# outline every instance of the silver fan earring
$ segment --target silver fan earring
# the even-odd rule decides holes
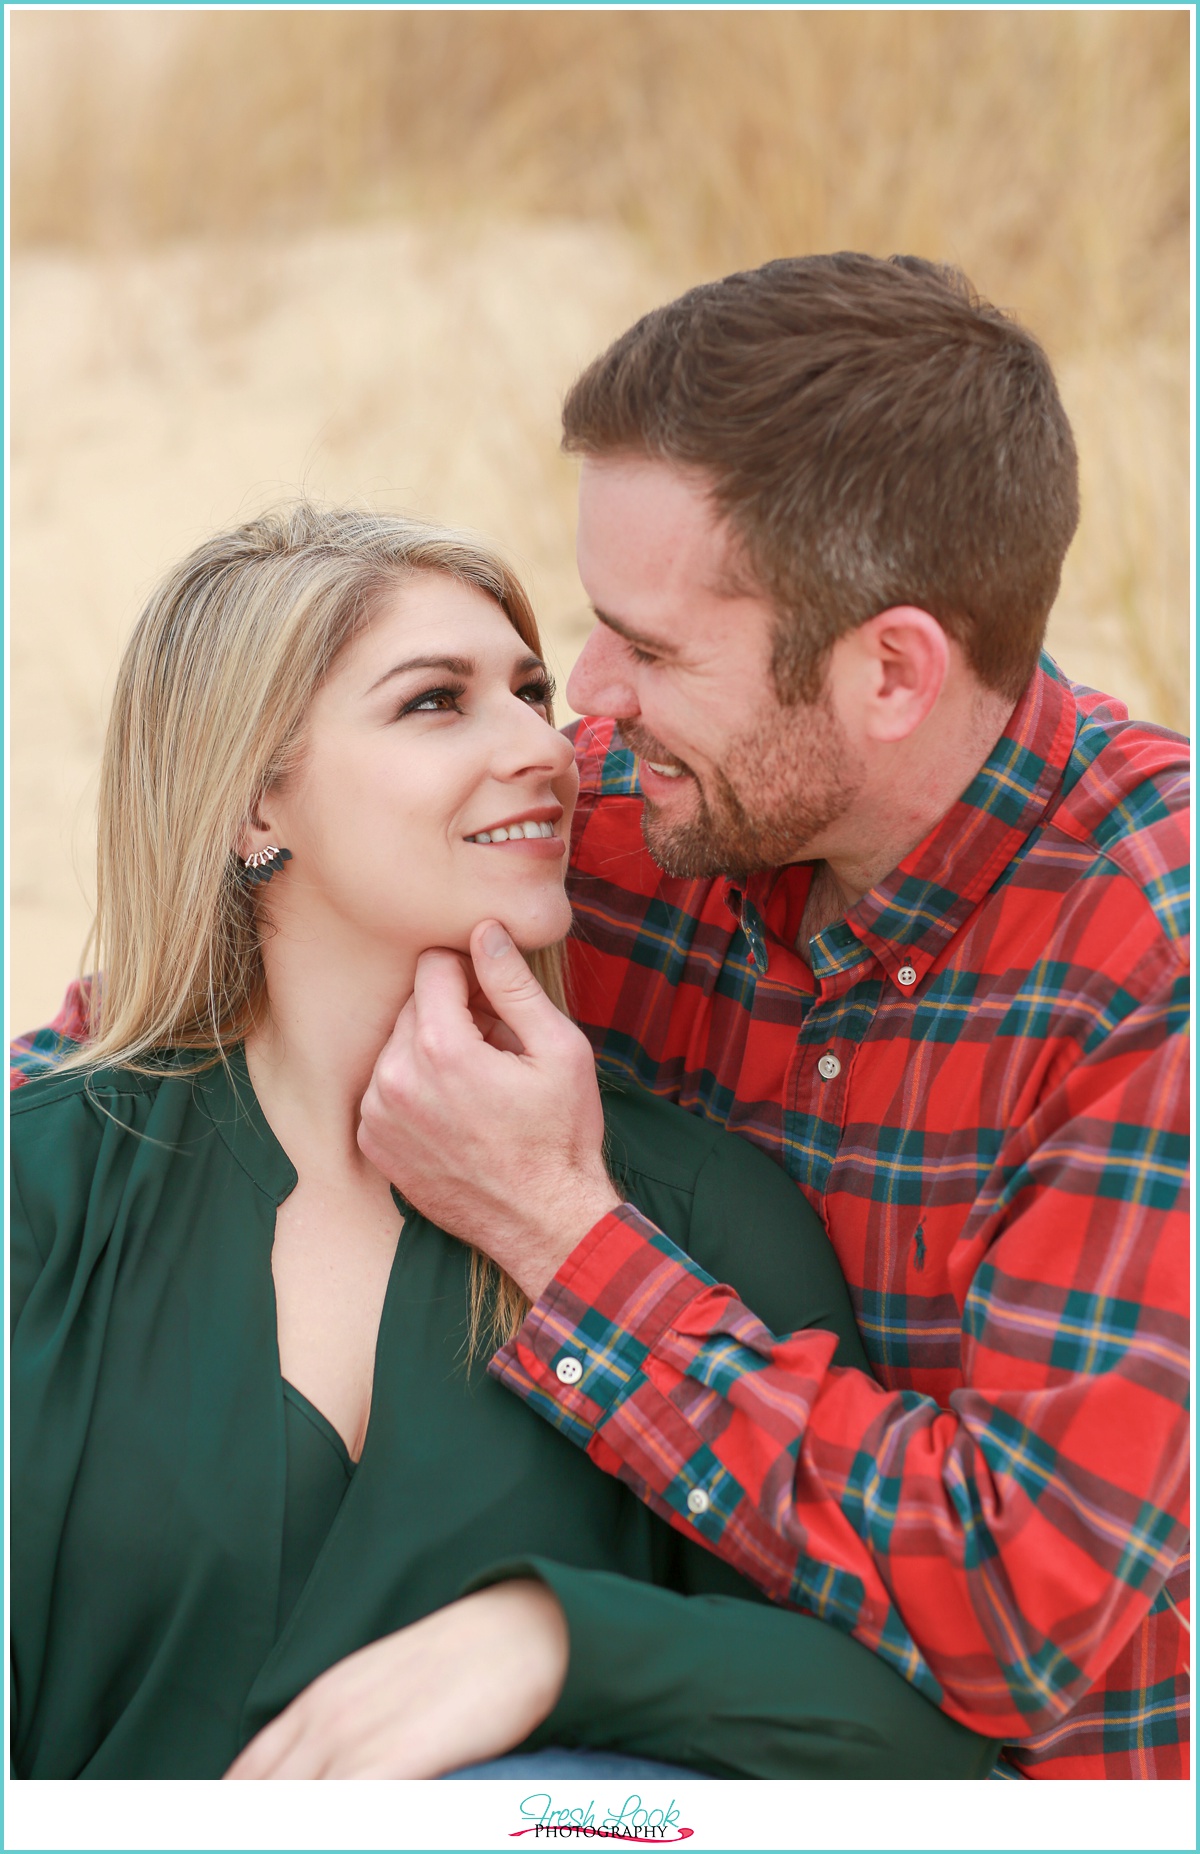
[[[276,846],[267,846],[244,859],[241,877],[244,886],[252,888],[265,884],[282,868],[285,862],[292,859],[292,851]]]

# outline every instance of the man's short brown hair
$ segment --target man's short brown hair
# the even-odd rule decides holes
[[[704,473],[718,513],[727,518],[750,582],[769,596],[779,616],[773,669],[781,700],[817,700],[834,640],[895,604],[925,608],[959,642],[982,683],[1015,699],[1030,680],[1078,514],[1077,463],[1072,435],[1045,352],[1017,322],[979,297],[963,273],[916,258],[841,253],[780,260],[698,287],[642,318],[586,369],[568,393],[563,414],[565,450],[584,455],[640,455]]]

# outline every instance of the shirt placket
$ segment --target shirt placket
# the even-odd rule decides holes
[[[878,961],[841,922],[809,942],[810,963],[817,990],[800,1022],[788,1078],[788,1138],[803,1159],[803,1179],[810,1189],[824,1198],[850,1114],[851,1093],[859,1048],[868,1038],[882,991],[882,977]]]
[[[868,1035],[882,987],[880,962],[842,922],[808,942],[808,960],[789,940],[789,911],[794,918],[796,901],[780,891],[764,899],[766,919],[753,898],[731,886],[727,902],[739,920],[756,973],[777,993],[781,985],[793,993],[795,1033],[783,1087],[783,1159],[788,1172],[809,1190],[824,1196],[847,1119],[852,1074],[858,1046]]]

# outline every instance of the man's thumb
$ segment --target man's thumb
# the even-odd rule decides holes
[[[558,1020],[559,1014],[544,992],[508,932],[498,921],[481,922],[471,934],[470,949],[479,984],[497,1016],[519,1034],[527,1048],[536,1037],[539,1025]]]

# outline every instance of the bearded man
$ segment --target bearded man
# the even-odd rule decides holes
[[[956,1719],[1009,1745],[997,1775],[1178,1778],[1187,1757],[1187,743],[1066,680],[1040,647],[1078,509],[1075,447],[1047,359],[1034,339],[955,273],[918,260],[841,255],[778,261],[697,289],[641,320],[584,372],[564,404],[565,448],[581,458],[578,567],[599,619],[570,680],[581,788],[572,846],[574,1029],[549,1006],[498,923],[477,928],[471,947],[481,989],[510,1035],[481,1035],[458,961],[431,953],[363,1104],[363,1149],[426,1213],[493,1255],[535,1304],[491,1370],[651,1505],[763,1588],[854,1633]],[[830,1368],[831,1337],[775,1334],[618,1196],[603,1167],[595,1061],[763,1145],[824,1217],[848,1281],[874,1376]]]

